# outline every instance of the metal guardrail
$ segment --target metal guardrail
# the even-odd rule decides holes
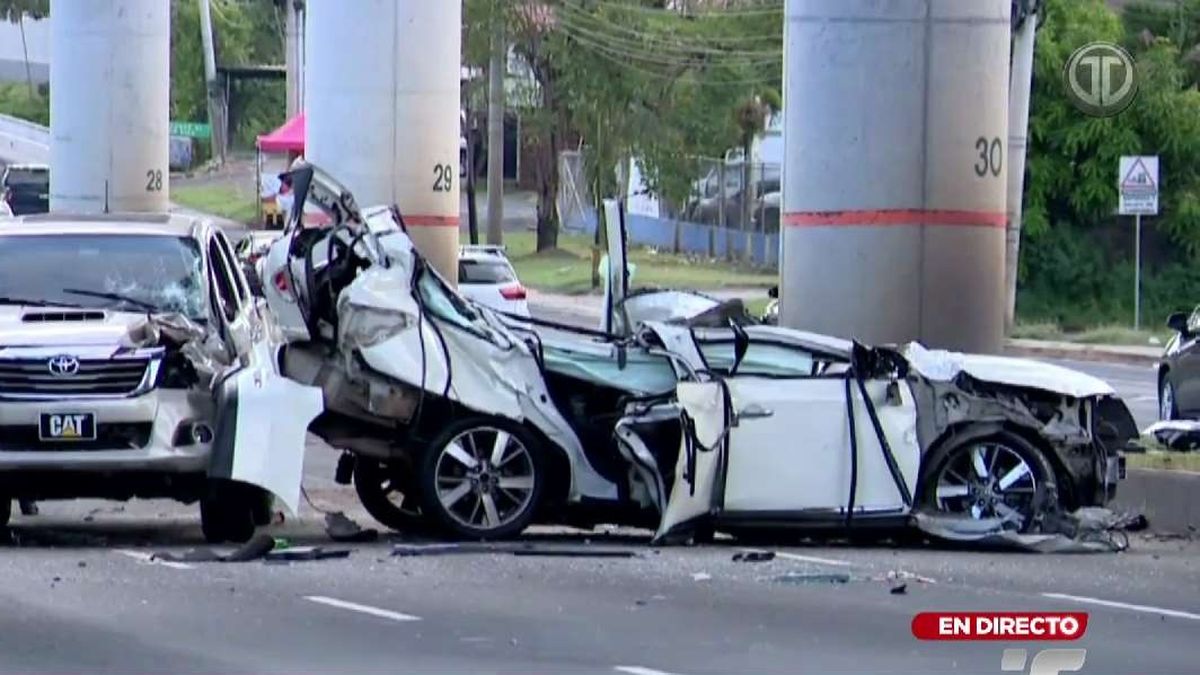
[[[50,163],[50,144],[51,138],[49,128],[20,118],[0,114],[0,159],[10,162]]]

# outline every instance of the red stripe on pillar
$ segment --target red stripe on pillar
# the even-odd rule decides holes
[[[793,227],[830,226],[868,226],[919,225],[923,224],[953,226],[990,227],[1004,228],[1007,224],[1006,212],[956,210],[891,209],[883,210],[859,210],[804,212],[796,212],[784,214],[783,221],[785,225]]]
[[[403,220],[406,226],[425,227],[458,227],[460,224],[460,216],[454,216],[413,215],[406,214],[402,214]]]

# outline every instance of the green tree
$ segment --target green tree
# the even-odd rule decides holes
[[[0,20],[15,24],[24,16],[35,20],[43,18],[49,15],[49,0],[0,0]]]
[[[1023,318],[1049,319],[1081,324],[1128,320],[1132,303],[1132,234],[1116,216],[1118,158],[1125,154],[1159,154],[1162,176],[1161,216],[1147,220],[1147,243],[1158,242],[1159,260],[1152,260],[1143,289],[1146,315],[1156,321],[1179,304],[1190,304],[1200,297],[1200,282],[1176,270],[1195,265],[1200,253],[1200,99],[1182,51],[1168,34],[1155,36],[1145,21],[1146,13],[1127,23],[1100,0],[1048,0],[1044,25],[1039,29],[1030,128],[1030,139],[1018,311]],[[1061,80],[1062,71],[1073,50],[1097,39],[1128,44],[1137,62],[1139,93],[1133,105],[1120,115],[1102,119],[1086,116],[1070,105]],[[1180,29],[1176,37],[1194,34]]]
[[[266,0],[211,0],[215,52],[218,65],[262,65],[282,63],[284,46],[283,18],[275,4]],[[173,120],[194,121],[207,119],[207,98],[198,3],[193,0],[171,0],[171,116]],[[255,136],[279,125],[285,120],[285,86],[278,82],[251,82],[234,91],[229,103],[230,141],[235,144],[250,144]]]

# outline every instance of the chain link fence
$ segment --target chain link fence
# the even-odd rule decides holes
[[[674,205],[657,201],[657,215],[631,214],[631,236],[633,243],[712,258],[722,258],[769,266],[777,264],[777,244],[780,220],[781,168],[778,163],[753,163],[748,166],[736,159],[697,158],[691,196],[682,204]],[[570,233],[592,233],[597,222],[594,205],[583,162],[583,150],[562,151],[559,160],[559,188],[557,207],[563,231]]]

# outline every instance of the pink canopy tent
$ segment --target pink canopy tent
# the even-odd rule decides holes
[[[295,157],[304,155],[305,141],[305,115],[300,113],[269,133],[257,137],[256,146],[258,155],[256,163],[256,182],[261,191],[262,182],[263,154],[287,153],[289,165]],[[258,210],[260,221],[263,216],[263,199],[260,197]]]
[[[283,125],[271,132],[257,137],[257,147],[261,152],[276,153],[292,153],[303,154],[305,145],[305,115],[301,113],[287,121]]]

